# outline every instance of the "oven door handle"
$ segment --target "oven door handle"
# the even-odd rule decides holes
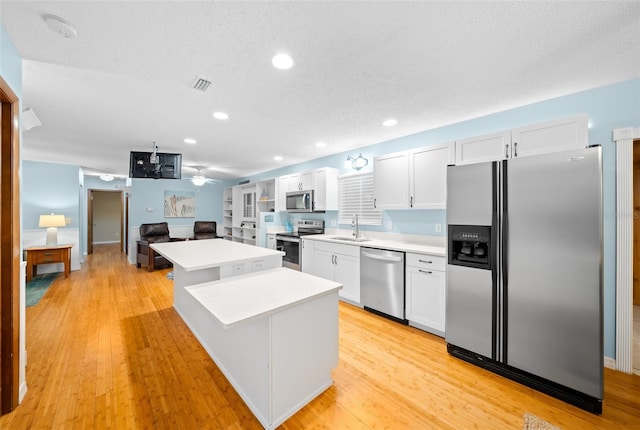
[[[287,242],[299,243],[300,241],[300,239],[299,238],[295,238],[281,237],[276,236],[276,240]]]

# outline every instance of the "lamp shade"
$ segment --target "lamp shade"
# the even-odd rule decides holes
[[[65,215],[59,215],[51,214],[49,215],[40,215],[39,223],[39,227],[61,227],[66,225],[65,219]]]

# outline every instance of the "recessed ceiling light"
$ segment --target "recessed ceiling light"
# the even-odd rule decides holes
[[[213,115],[214,118],[221,120],[225,120],[229,118],[228,114],[227,114],[223,112],[214,112]]]
[[[399,122],[395,119],[388,119],[383,122],[383,126],[387,127],[396,125]]]
[[[316,147],[321,148],[325,147],[326,145],[326,143],[322,141],[320,141],[316,143]]]
[[[283,159],[283,157],[281,156],[274,156],[274,160],[277,161],[282,161]]]
[[[190,138],[185,138],[184,141],[184,143],[191,144],[195,144],[198,142],[194,139]]]
[[[279,69],[284,70],[291,68],[293,65],[293,61],[291,57],[287,54],[277,54],[272,58],[272,62],[273,66]]]

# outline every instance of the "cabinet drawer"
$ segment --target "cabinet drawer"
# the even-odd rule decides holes
[[[357,257],[359,258],[360,252],[360,246],[356,245],[349,245],[323,241],[317,240],[314,243],[314,249],[317,250],[325,251],[330,253],[339,254]]]
[[[35,254],[35,264],[43,264],[61,262],[63,261],[63,256],[62,254],[63,250],[43,250],[45,251],[40,251]]]
[[[440,271],[445,271],[446,265],[446,261],[445,257],[432,255],[422,254],[406,253],[406,265],[421,268]]]

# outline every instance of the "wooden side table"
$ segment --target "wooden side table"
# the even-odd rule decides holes
[[[27,271],[26,269],[27,282],[31,281],[35,273],[37,265],[42,264],[64,263],[64,268],[65,278],[69,277],[70,271],[71,249],[74,244],[63,244],[65,245],[47,246],[32,246],[25,249],[27,259]]]

